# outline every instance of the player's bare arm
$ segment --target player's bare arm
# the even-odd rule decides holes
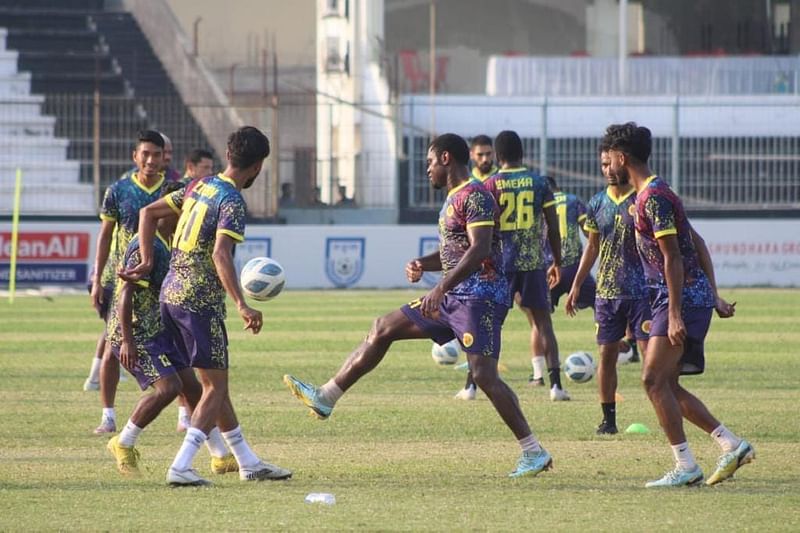
[[[406,265],[405,270],[407,278],[411,283],[416,283],[421,279],[423,272],[430,271],[441,271],[441,262],[439,252],[437,251],[425,256],[419,257],[410,261]]]
[[[216,271],[227,294],[236,304],[237,310],[244,322],[244,330],[250,329],[255,335],[259,333],[263,324],[263,317],[261,312],[248,306],[241,290],[236,274],[233,261],[232,251],[235,243],[234,239],[227,235],[218,232],[212,256]]]
[[[491,253],[492,238],[494,230],[494,226],[472,226],[467,228],[467,232],[470,246],[456,266],[427,294],[422,298],[421,311],[424,316],[434,316],[438,309],[445,294],[456,286],[474,272],[480,268],[481,264]]]
[[[561,249],[561,238],[559,230],[559,224],[555,207],[556,206],[552,205],[544,208],[544,213],[547,226],[547,237],[550,245],[553,258],[553,263],[548,269],[547,274],[548,284],[550,288],[554,287],[560,282],[561,276],[561,262],[562,258]]]
[[[682,292],[684,281],[684,274],[683,261],[676,234],[661,235],[657,240],[660,250],[664,258],[664,275],[668,290],[668,314],[669,318],[668,337],[672,345],[682,345],[686,337],[686,331],[682,316]]]
[[[698,260],[701,267],[709,280],[715,299],[715,310],[720,318],[728,318],[734,316],[736,302],[729,303],[718,295],[713,264],[708,248],[703,238],[692,228],[692,236],[698,255]]]
[[[153,242],[155,235],[158,220],[165,217],[176,216],[173,209],[164,198],[160,199],[142,208],[139,213],[139,222],[138,231],[140,246],[141,262],[135,268],[123,270],[119,272],[119,276],[126,281],[138,281],[148,274],[152,271],[153,262]]]
[[[566,300],[565,309],[566,313],[570,316],[575,316],[577,312],[577,301],[580,292],[580,288],[588,275],[599,254],[599,248],[600,234],[596,232],[589,232],[587,244],[584,249],[572,286]]]
[[[99,311],[103,303],[103,293],[101,281],[103,272],[109,257],[114,228],[116,224],[116,220],[102,220],[101,227],[97,242],[92,282],[91,297],[91,302],[94,308]]]
[[[132,304],[133,294],[135,290],[135,284],[131,282],[123,282],[120,292],[117,307],[119,317],[122,340],[120,347],[120,364],[129,371],[133,369],[136,363],[137,357],[137,352],[132,329]]]

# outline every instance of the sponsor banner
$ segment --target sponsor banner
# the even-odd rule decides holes
[[[20,232],[18,236],[17,261],[73,261],[85,263],[88,257],[90,234],[85,232]],[[12,253],[12,242],[11,233],[3,231],[0,234],[0,261],[9,261]]]
[[[62,264],[54,263],[17,263],[16,278],[18,285],[55,284],[86,284],[88,266],[84,263],[66,263]],[[0,282],[7,286],[10,274],[10,264],[0,264]]]
[[[435,252],[439,253],[439,240],[438,236],[425,236],[420,237],[419,246],[419,255],[420,257],[428,255]],[[432,288],[438,283],[441,278],[441,272],[425,272],[422,277],[421,282],[425,287]]]

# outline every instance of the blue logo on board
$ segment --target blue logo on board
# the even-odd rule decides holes
[[[419,248],[419,256],[422,257],[439,251],[439,237],[420,237]],[[424,272],[420,282],[427,287],[432,287],[436,285],[441,278],[441,272]]]
[[[344,288],[354,285],[361,277],[364,271],[365,237],[350,238],[330,237],[326,239],[325,269],[328,278],[337,288]]]

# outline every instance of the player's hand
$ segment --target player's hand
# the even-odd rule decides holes
[[[423,274],[423,271],[421,262],[415,259],[415,260],[410,261],[406,264],[405,271],[407,278],[409,282],[414,283],[418,282],[421,278]]]
[[[123,341],[120,346],[119,358],[121,366],[130,371],[136,366],[137,354],[135,344],[133,341]]]
[[[551,289],[558,285],[561,280],[561,267],[554,264],[549,267],[547,271],[547,275],[548,287]]]
[[[259,333],[263,325],[263,319],[262,312],[254,309],[245,304],[238,308],[238,311],[243,320],[245,325],[243,329],[246,330],[251,330],[255,334]]]
[[[687,334],[682,316],[669,316],[668,337],[671,344],[675,346],[684,344]]]
[[[444,293],[440,287],[437,285],[423,297],[421,301],[420,310],[423,316],[434,319],[437,319],[439,314],[439,309],[444,297]]]
[[[90,297],[92,305],[99,314],[104,302],[104,295],[102,286],[99,281],[95,281],[92,285],[91,293]]]
[[[151,262],[147,262],[141,261],[136,267],[129,269],[122,269],[118,272],[118,276],[122,279],[129,282],[136,282],[147,276],[151,271],[153,266]]]
[[[735,315],[735,308],[736,302],[730,303],[720,297],[716,297],[715,305],[715,309],[717,314],[720,318],[729,318]]]
[[[573,287],[566,299],[565,306],[565,311],[568,316],[573,317],[577,314],[577,308],[576,303],[578,294]]]

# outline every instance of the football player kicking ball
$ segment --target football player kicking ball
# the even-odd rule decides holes
[[[110,312],[108,341],[113,355],[134,375],[143,391],[150,387],[155,390],[140,399],[120,435],[110,438],[106,448],[115,456],[119,472],[125,475],[138,475],[139,451],[134,447],[140,434],[179,394],[188,406],[195,406],[200,399],[201,387],[184,356],[176,350],[173,339],[162,324],[158,301],[160,289],[169,266],[170,251],[168,241],[174,229],[176,218],[160,220],[154,246],[154,264],[150,274],[135,282],[120,280],[117,284],[116,306]],[[234,458],[228,451],[218,429],[214,427],[206,444],[212,456],[212,471],[219,474],[239,470]],[[139,265],[141,256],[138,236],[133,236],[122,260],[121,269],[132,269]],[[183,187],[181,183],[171,182],[163,186],[163,195]]]
[[[738,468],[756,458],[754,449],[747,441],[735,435],[716,419],[699,399],[681,386],[679,380],[680,375],[701,374],[704,370],[704,342],[714,309],[721,318],[733,317],[735,304],[730,304],[718,295],[711,258],[703,240],[692,228],[685,214],[682,202],[665,181],[651,172],[647,162],[651,153],[652,143],[650,130],[632,123],[608,126],[602,142],[608,149],[610,160],[609,172],[622,182],[629,181],[636,189],[635,227],[638,247],[650,296],[652,320],[642,376],[644,387],[673,450],[676,466],[660,479],[646,483],[646,487],[669,487],[697,485],[705,478],[689,448],[683,428],[683,417],[713,437],[723,451],[716,469],[705,483],[713,485],[732,477]]]
[[[356,382],[379,364],[394,341],[428,338],[441,345],[457,337],[466,354],[475,380],[518,440],[523,452],[511,477],[534,475],[551,467],[553,461],[532,433],[521,410],[516,395],[497,375],[501,340],[501,328],[510,304],[509,287],[502,270],[498,228],[498,205],[477,179],[470,179],[468,168],[469,151],[465,140],[455,134],[444,134],[434,139],[427,153],[428,175],[434,189],[447,188],[448,194],[439,217],[440,251],[412,260],[406,266],[406,274],[410,282],[419,282],[424,271],[444,271],[441,281],[423,297],[377,319],[364,342],[353,351],[333,378],[318,389],[290,375],[284,376],[284,381],[294,395],[306,405],[318,419],[327,419],[336,403]]]

